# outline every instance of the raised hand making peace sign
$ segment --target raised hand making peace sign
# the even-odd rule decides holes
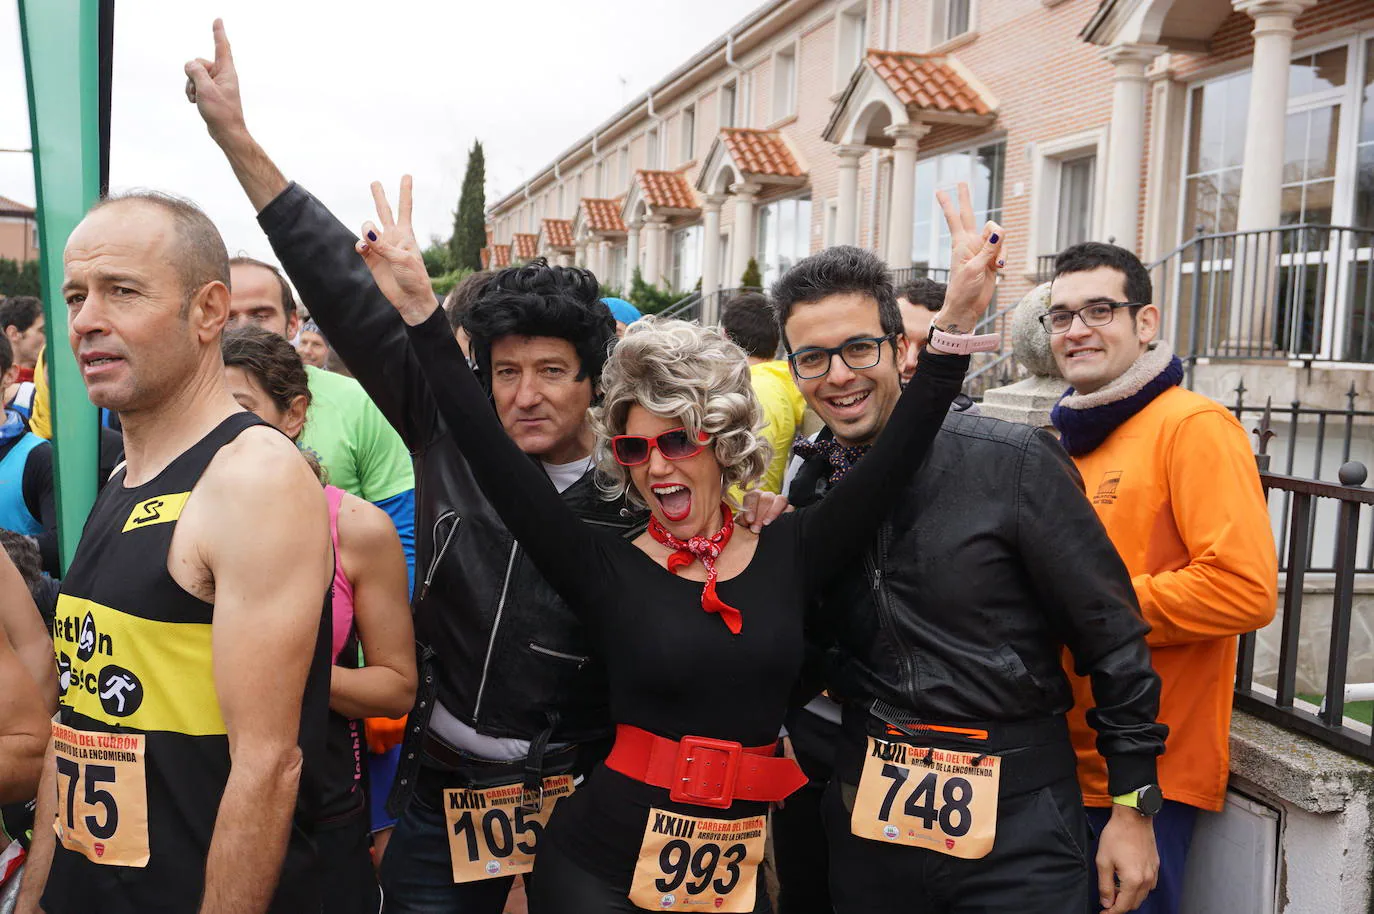
[[[362,237],[355,246],[369,268],[378,287],[401,315],[407,324],[416,325],[424,322],[439,306],[412,229],[412,177],[405,174],[401,182],[397,216],[394,216],[381,182],[373,182],[371,187],[380,226],[370,221],[363,224]]]
[[[943,308],[934,321],[935,325],[947,331],[968,333],[987,310],[995,289],[1000,269],[1005,265],[1002,256],[1004,230],[996,223],[988,221],[980,232],[975,226],[974,208],[968,185],[961,182],[958,186],[958,207],[944,191],[937,192],[937,199],[942,208],[951,238],[950,274]]]

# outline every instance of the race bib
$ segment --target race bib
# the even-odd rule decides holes
[[[532,872],[539,842],[556,802],[574,792],[573,775],[561,775],[544,779],[542,808],[536,812],[523,808],[524,789],[522,783],[482,789],[450,789],[444,791],[444,804],[453,877],[455,884]]]
[[[985,856],[992,848],[996,833],[1000,764],[1000,758],[941,749],[924,748],[870,737],[865,761],[851,818],[851,833],[861,838],[920,847],[958,858],[975,859]]]
[[[630,900],[642,910],[752,912],[756,902],[758,867],[764,856],[767,825],[766,815],[737,820],[724,820],[692,817],[651,808],[632,882]]]
[[[54,722],[52,726],[55,756],[58,812],[53,825],[60,844],[98,864],[144,868],[149,860],[148,813],[144,755],[146,735],[82,731]]]

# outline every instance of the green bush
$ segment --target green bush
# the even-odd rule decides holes
[[[422,251],[422,255],[428,275],[432,278],[436,278],[446,275],[454,269],[451,249],[448,242],[433,236],[429,246]]]
[[[475,271],[468,268],[461,267],[431,278],[431,282],[435,292],[441,296],[446,296],[460,282]]]
[[[40,260],[36,259],[21,264],[15,260],[0,257],[0,297],[27,295],[36,297],[41,296]]]
[[[631,287],[627,296],[623,296],[645,314],[658,314],[680,300],[679,296],[670,291],[645,282],[640,269],[636,268],[633,273]]]
[[[751,257],[748,262],[745,270],[740,280],[740,287],[749,289],[762,288],[762,279],[760,270],[756,259]]]

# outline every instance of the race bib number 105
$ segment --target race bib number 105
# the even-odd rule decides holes
[[[146,736],[139,734],[82,731],[53,722],[58,813],[53,825],[60,844],[98,864],[144,868],[150,859],[144,757]]]
[[[574,789],[572,774],[544,779],[543,804],[539,812],[523,808],[524,788],[520,783],[483,789],[454,789],[443,791],[453,878],[456,884],[532,872],[539,840],[557,801],[571,794]]]
[[[851,833],[865,839],[916,846],[963,859],[978,859],[990,852],[995,841],[1001,758],[888,742],[871,737],[851,818]]]
[[[753,912],[756,903],[758,867],[764,856],[767,822],[765,815],[736,820],[723,820],[693,817],[651,808],[632,882],[630,900],[641,909],[665,911]]]

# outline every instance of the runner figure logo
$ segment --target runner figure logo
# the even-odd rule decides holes
[[[94,618],[91,612],[87,611],[80,630],[77,649],[77,658],[83,662],[89,661],[95,654],[97,643],[97,633]]]
[[[114,664],[103,667],[99,679],[99,698],[106,713],[118,717],[126,717],[134,713],[141,705],[144,693],[140,682],[132,672]]]
[[[60,694],[64,696],[68,690],[72,682],[72,662],[70,656],[64,652],[59,652],[58,661]]]

